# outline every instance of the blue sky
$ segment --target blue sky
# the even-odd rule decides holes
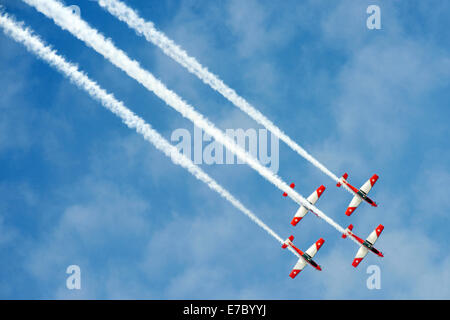
[[[243,203],[283,237],[293,234],[297,245],[305,249],[321,236],[327,241],[315,259],[324,267],[322,273],[307,267],[294,281],[288,275],[296,259],[251,221],[183,169],[175,165],[86,94],[1,32],[0,37],[0,111],[0,256],[0,299],[84,298],[215,299],[224,298],[273,299],[450,299],[450,264],[448,235],[450,202],[447,194],[449,182],[449,81],[450,71],[448,21],[449,3],[436,1],[303,1],[286,1],[281,5],[272,1],[125,1],[238,92],[335,173],[350,172],[350,182],[359,185],[375,172],[381,177],[370,195],[381,205],[376,209],[363,204],[350,219],[344,213],[351,196],[335,187],[335,183],[280,142],[278,174],[287,182],[295,181],[300,194],[307,195],[321,183],[328,187],[317,206],[343,226],[355,224],[355,232],[365,238],[380,222],[386,227],[376,246],[386,255],[382,260],[369,254],[356,270],[350,265],[357,247],[313,215],[309,215],[294,229],[289,223],[297,207],[291,200],[281,197],[281,192],[246,165],[202,165],[203,169],[240,199]],[[169,139],[174,129],[185,128],[193,132],[193,125],[81,42],[20,1],[0,0],[5,10],[32,28],[51,45]],[[95,27],[225,131],[230,128],[260,128],[253,120],[101,8],[94,1],[65,1],[80,7],[82,17]],[[82,290],[66,289],[66,267],[79,264],[82,274]],[[377,3],[381,9],[381,30],[366,29],[366,7]],[[367,266],[378,265],[381,271],[381,290],[367,290]]]

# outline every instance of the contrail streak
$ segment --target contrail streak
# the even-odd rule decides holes
[[[220,130],[172,91],[166,88],[164,84],[158,80],[148,71],[140,67],[138,62],[129,58],[125,52],[115,47],[111,40],[107,39],[95,29],[91,28],[86,22],[79,17],[75,15],[58,1],[54,0],[22,0],[26,3],[34,7],[39,11],[51,19],[62,28],[71,32],[74,36],[83,41],[111,62],[160,98],[168,105],[177,111],[207,133],[233,153],[240,159],[245,162],[262,176],[281,190],[286,193],[297,203],[304,206],[326,221],[342,234],[347,232],[342,227],[320,210],[307,201],[304,197],[291,188],[279,177],[267,168],[262,165],[251,155],[238,145],[233,140]],[[350,239],[359,244],[353,237],[347,237]]]
[[[283,243],[282,238],[268,226],[231,194],[189,159],[181,153],[140,117],[136,115],[121,102],[117,100],[113,95],[108,93],[86,75],[78,70],[77,66],[67,61],[54,50],[47,45],[29,29],[22,28],[21,25],[5,14],[0,14],[0,25],[6,34],[16,41],[22,44],[32,53],[55,68],[81,89],[87,92],[91,97],[99,102],[107,109],[120,118],[129,128],[134,129],[159,150],[161,151],[176,164],[181,166],[186,169],[199,180],[205,183],[213,190],[228,201],[279,242]],[[292,249],[291,251],[298,257],[300,256]]]
[[[153,23],[146,21],[139,16],[137,12],[119,0],[97,0],[100,6],[107,10],[111,14],[120,20],[126,23],[130,28],[135,30],[138,34],[143,35],[147,40],[160,48],[168,56],[180,64],[190,72],[195,75],[205,83],[218,92],[224,97],[252,118],[258,123],[266,128],[300,155],[336,182],[341,182],[339,178],[298,144],[294,141],[270,120],[227,85],[216,75],[212,73],[205,67],[200,64],[195,58],[188,55],[188,53],[170,39],[162,32],[156,29]],[[356,195],[347,185],[343,184],[343,187],[353,195]]]

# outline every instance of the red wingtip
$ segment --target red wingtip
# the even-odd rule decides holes
[[[373,187],[374,185],[377,181],[379,177],[377,174],[375,174],[371,177],[370,182]]]
[[[317,270],[322,271],[322,268],[319,266],[317,266]]]
[[[294,270],[296,269],[292,270],[292,271],[289,276],[293,279],[299,274],[301,270]]]
[[[356,268],[362,260],[363,259],[357,258],[355,258],[352,263],[352,266]]]
[[[381,223],[375,230],[377,236],[378,238],[384,229],[384,227]]]
[[[324,244],[324,240],[325,239],[321,238],[317,241],[316,242],[316,246],[317,250],[321,248],[320,247]]]
[[[292,221],[291,220],[291,225],[296,226],[298,223],[302,218],[300,217],[294,217]]]
[[[316,190],[317,192],[317,194],[319,198],[320,198],[320,197],[325,190],[326,188],[322,185]]]
[[[380,252],[379,256],[382,257],[384,257],[384,255]]]
[[[348,217],[349,216],[353,213],[356,208],[357,207],[348,207],[345,213]]]

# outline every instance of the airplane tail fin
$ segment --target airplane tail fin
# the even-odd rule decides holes
[[[342,177],[341,178],[341,179],[346,180],[348,177],[348,173],[344,173]],[[338,187],[339,187],[343,184],[340,182],[339,182],[335,185]]]
[[[353,226],[351,223],[346,229],[345,231],[348,232],[348,231],[352,231],[353,230]],[[342,235],[342,239],[343,238],[345,239],[347,236],[346,232],[345,234],[344,232]]]

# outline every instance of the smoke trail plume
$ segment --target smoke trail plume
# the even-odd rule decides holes
[[[289,195],[295,202],[306,207],[327,222],[342,234],[347,232],[342,227],[320,210],[314,206],[271,171],[262,165],[251,155],[238,145],[229,137],[215,126],[207,119],[172,91],[166,88],[164,84],[158,80],[148,71],[140,67],[138,62],[129,58],[125,52],[115,47],[111,40],[107,39],[95,29],[91,27],[83,20],[78,16],[74,15],[70,10],[62,5],[61,2],[54,0],[22,0],[26,3],[34,7],[39,11],[51,19],[62,28],[69,31],[76,37],[101,54],[108,60],[126,73],[160,98],[169,106],[173,108],[223,145],[240,159],[245,162],[261,175],[281,190]],[[353,237],[347,237],[356,243],[359,244]]]
[[[336,182],[341,182],[339,178],[292,139],[258,110],[224,83],[218,76],[213,74],[205,67],[200,64],[195,58],[188,55],[188,53],[170,39],[162,32],[156,29],[153,23],[146,21],[139,16],[137,12],[129,7],[124,3],[118,0],[98,0],[99,5],[105,9],[111,14],[120,20],[126,23],[129,27],[145,37],[148,41],[159,47],[165,54],[177,62],[212,88],[252,118],[258,123],[263,126],[273,134],[283,141],[292,149]],[[356,194],[346,185],[342,186],[353,195]]]
[[[270,235],[275,238],[278,242],[283,243],[282,238],[269,227],[252,212],[248,209],[237,199],[189,159],[181,153],[140,117],[136,115],[121,102],[116,99],[113,95],[108,93],[86,75],[78,70],[77,66],[67,61],[54,50],[44,44],[40,38],[35,35],[28,29],[24,29],[21,25],[5,14],[0,14],[0,26],[3,28],[5,33],[16,41],[22,44],[31,52],[50,65],[55,68],[81,89],[85,91],[94,99],[101,103],[101,105],[119,117],[129,128],[134,129],[159,150],[161,151],[176,164],[181,166],[186,169],[199,180],[207,184],[209,188],[215,191],[248,217]],[[299,256],[295,251],[291,250],[298,258]]]

